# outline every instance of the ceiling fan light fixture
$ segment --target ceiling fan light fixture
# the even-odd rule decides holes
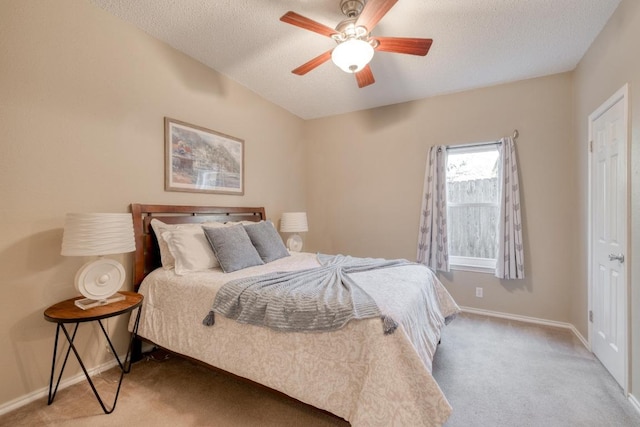
[[[337,45],[331,54],[332,60],[339,68],[348,73],[356,73],[363,69],[371,60],[374,54],[374,48],[366,41],[354,38],[351,38]]]
[[[300,76],[306,74],[331,59],[341,70],[354,75],[359,89],[376,83],[371,69],[368,65],[372,59],[375,51],[424,56],[428,53],[433,40],[420,38],[370,36],[372,31],[380,21],[399,0],[340,0],[340,8],[346,16],[334,29],[292,11],[287,12],[279,19],[283,22],[313,32],[332,39],[338,44],[335,48],[326,51],[294,69],[292,73]]]

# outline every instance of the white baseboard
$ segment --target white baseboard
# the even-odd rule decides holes
[[[637,412],[640,413],[640,402],[633,394],[629,394],[628,397],[628,399]]]
[[[3,415],[39,399],[48,397],[49,388],[48,385],[46,387],[27,394],[18,398],[0,405],[0,415]],[[87,379],[81,370],[77,375],[63,380],[61,380],[58,391]],[[114,367],[118,365],[118,362],[114,359],[99,366],[88,370],[89,375],[93,376]],[[124,360],[124,355],[120,355],[120,360]]]
[[[591,351],[589,343],[572,324],[564,322],[553,321],[549,320],[531,317],[499,312],[468,307],[461,306],[461,311],[469,313],[483,315],[530,323],[538,324],[547,326],[563,328],[571,330],[574,334],[589,351]]]

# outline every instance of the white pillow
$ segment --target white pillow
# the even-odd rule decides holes
[[[211,227],[220,227],[225,225],[220,222],[194,223],[176,224],[167,224],[154,218],[150,223],[153,229],[157,239],[160,252],[161,262],[164,269],[171,269],[175,267],[175,259],[169,248],[167,243],[163,236],[163,233],[179,229],[193,229],[204,233],[202,229],[202,224]]]
[[[175,259],[169,250],[168,246],[162,235],[166,231],[177,229],[177,225],[170,225],[156,219],[152,219],[149,225],[151,225],[157,240],[159,248],[162,266],[166,269],[170,269],[174,267],[175,263]]]
[[[205,270],[221,266],[218,261],[204,233],[201,226],[195,227],[177,228],[173,230],[162,232],[162,238],[166,241],[169,251],[173,255],[175,262],[175,272],[179,275],[185,275],[191,272]]]
[[[242,220],[244,221],[228,221],[224,223],[226,227],[227,226],[230,226],[242,224],[240,225],[249,225],[259,223],[257,222],[246,220]],[[265,222],[263,221],[258,221],[261,222]]]

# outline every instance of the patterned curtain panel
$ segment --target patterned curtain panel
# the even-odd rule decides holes
[[[498,236],[498,251],[495,276],[502,279],[524,279],[524,258],[520,204],[520,193],[514,140],[510,137],[501,139],[501,160],[502,182]]]
[[[445,146],[433,146],[430,150],[425,175],[424,188],[417,251],[417,261],[430,267],[435,270],[449,271],[447,232],[447,223],[446,219],[447,211],[446,188],[446,165],[447,151]]]

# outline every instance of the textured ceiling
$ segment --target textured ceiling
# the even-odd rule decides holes
[[[433,38],[434,42],[428,55],[423,57],[377,51],[370,65],[377,83],[359,90],[354,76],[341,71],[330,60],[304,76],[293,75],[291,70],[336,45],[330,38],[278,21],[283,14],[291,10],[332,28],[344,18],[339,9],[340,0],[90,0],[95,4],[234,80],[270,101],[304,119],[322,117],[551,74],[573,70],[621,0],[400,0],[383,18],[371,34],[381,36]]]

